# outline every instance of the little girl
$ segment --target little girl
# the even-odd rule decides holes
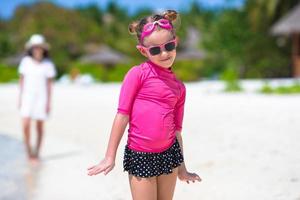
[[[181,133],[186,92],[184,84],[177,79],[172,70],[172,65],[175,59],[176,55],[177,40],[172,22],[177,18],[177,11],[168,11],[161,15],[157,14],[149,17],[144,18],[137,22],[132,23],[129,27],[130,33],[136,33],[139,43],[137,47],[140,53],[148,59],[146,62],[132,68],[125,76],[120,93],[118,111],[115,117],[105,157],[98,165],[93,166],[88,169],[88,175],[92,176],[101,173],[107,174],[114,168],[116,154],[119,143],[126,127],[129,121],[128,139],[125,149],[123,164],[124,170],[128,172],[131,191],[134,200],[165,200],[172,199],[173,197],[177,177],[183,181],[189,182],[202,181],[197,174],[188,172],[185,165],[183,157],[183,146]]]
[[[54,65],[48,57],[49,45],[41,34],[33,34],[25,46],[27,54],[21,61],[19,66],[20,80],[19,107],[21,113],[25,145],[28,157],[30,161],[37,162],[38,160],[44,132],[44,120],[46,120],[50,110],[51,101],[52,83],[56,73]],[[31,120],[36,120],[37,140],[35,149],[32,148],[30,144]]]

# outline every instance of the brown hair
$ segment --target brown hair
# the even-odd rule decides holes
[[[161,14],[155,14],[151,16],[145,17],[138,21],[135,21],[130,24],[129,25],[128,29],[130,34],[132,34],[136,35],[139,42],[141,43],[144,41],[141,41],[141,36],[143,28],[148,22],[152,22],[157,21],[161,19],[168,19],[173,27],[173,23],[178,17],[178,13],[174,10],[168,10]],[[175,31],[173,28],[172,32],[175,36]]]

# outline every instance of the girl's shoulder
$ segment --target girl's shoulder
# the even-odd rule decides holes
[[[51,59],[47,58],[46,57],[43,61],[44,64],[50,65],[54,65],[54,64]]]
[[[135,77],[137,78],[141,76],[141,71],[142,73],[140,66],[134,66],[130,68],[126,74],[125,77]]]
[[[24,63],[22,64],[27,63],[25,64],[32,63],[34,61],[32,57],[27,55],[25,56],[21,59],[20,63]],[[42,64],[50,65],[54,65],[52,61],[50,60],[52,59],[46,58],[42,60]]]
[[[23,57],[20,62],[21,63],[31,62],[32,61],[32,57],[31,57],[27,55]]]
[[[22,73],[24,73],[28,68],[29,67],[31,66],[33,62],[32,63],[32,59],[31,57],[26,55],[26,56],[23,57],[20,62],[18,68],[19,68],[19,72]]]
[[[144,62],[137,66],[137,68],[139,68],[141,75],[145,78],[151,75],[153,71],[153,70],[149,64],[149,62],[145,61],[147,62]]]
[[[134,66],[129,69],[125,76],[125,79],[128,80],[132,81],[136,80],[137,81],[141,84],[146,80],[150,73],[149,66],[148,67],[146,63],[142,63],[138,65],[136,65]]]
[[[142,63],[138,65],[136,65],[132,67],[128,70],[127,74],[131,74],[131,75],[133,74],[141,77],[145,75],[147,72],[148,70],[149,72],[149,67],[146,63]]]

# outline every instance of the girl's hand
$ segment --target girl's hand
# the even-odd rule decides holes
[[[103,172],[104,174],[105,175],[106,175],[114,168],[115,164],[115,163],[114,159],[110,158],[104,158],[99,164],[88,168],[88,175],[91,176],[96,175]]]
[[[202,179],[195,173],[191,173],[189,172],[185,169],[179,169],[178,174],[178,178],[182,181],[184,181],[188,183],[188,185],[191,180],[194,183],[196,181],[200,182]]]

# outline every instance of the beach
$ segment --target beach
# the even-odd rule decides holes
[[[184,156],[188,170],[199,174],[203,181],[195,184],[187,184],[178,180],[174,197],[175,200],[275,200],[300,200],[300,142],[300,95],[264,95],[253,92],[231,93],[224,93],[214,89],[208,90],[209,84],[205,85],[198,83],[186,83],[187,94],[183,127]],[[17,108],[18,84],[0,84],[0,141],[1,147],[0,188],[5,188],[4,192],[0,192],[0,200],[20,199],[29,200],[63,200],[67,199],[78,200],[127,200],[131,199],[128,177],[122,167],[123,152],[127,137],[126,131],[119,146],[115,169],[106,176],[100,175],[91,177],[87,176],[87,168],[99,162],[104,156],[113,120],[116,113],[120,87],[120,83],[81,85],[56,83],[54,87],[52,111],[49,119],[46,124],[46,132],[41,154],[41,164],[32,167],[26,160],[22,143],[21,120]]]

